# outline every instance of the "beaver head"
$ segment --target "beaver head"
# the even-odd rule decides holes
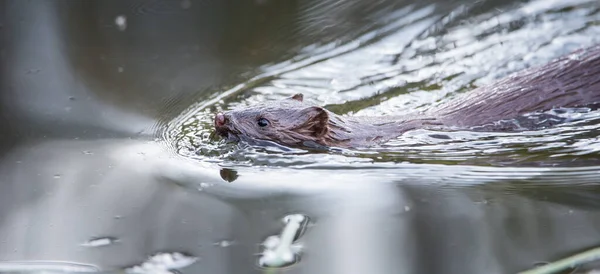
[[[323,145],[327,145],[323,142],[328,132],[329,113],[321,107],[307,105],[303,102],[303,94],[297,94],[292,97],[277,101],[264,103],[239,109],[216,114],[214,124],[217,133],[222,136],[233,140],[237,140],[245,138],[272,141],[289,146],[294,146],[301,145],[308,141]]]

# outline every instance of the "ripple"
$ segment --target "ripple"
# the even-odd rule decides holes
[[[197,104],[171,123],[165,137],[182,156],[250,172],[256,167],[314,170],[341,170],[405,181],[416,180],[447,184],[476,184],[501,180],[528,180],[559,184],[566,180],[582,184],[598,182],[597,175],[600,169],[600,111],[591,109],[563,109],[502,122],[506,126],[518,127],[522,123],[535,124],[535,130],[515,132],[485,132],[483,128],[466,131],[415,130],[379,147],[353,150],[337,149],[325,152],[318,152],[295,149],[284,151],[275,147],[244,144],[227,144],[212,135],[212,119],[214,111],[270,100],[276,100],[302,91],[307,100],[336,112],[357,115],[396,115],[410,111],[427,109],[451,99],[457,95],[528,67],[544,64],[577,48],[600,43],[600,4],[596,1],[551,1],[539,0],[521,4],[494,5],[486,0],[469,6],[456,4],[447,10],[431,5],[396,7],[392,9],[375,9],[369,18],[371,24],[352,33],[338,34],[344,38],[337,41],[326,40],[302,48],[289,60],[262,66],[260,75]]]
[[[191,4],[189,0],[177,1],[148,0],[143,0],[138,2],[130,7],[131,11],[135,14],[140,15],[163,14],[174,14],[179,13],[189,8]]]

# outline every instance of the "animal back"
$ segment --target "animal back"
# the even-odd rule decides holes
[[[487,124],[506,119],[511,119],[529,113],[548,110],[559,107],[578,107],[600,102],[600,44],[591,48],[579,50],[555,60],[550,63],[540,67],[531,68],[514,74],[488,86],[478,88],[432,110],[444,124],[450,126],[469,127]]]

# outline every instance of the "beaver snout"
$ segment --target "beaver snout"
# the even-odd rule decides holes
[[[226,119],[225,115],[224,115],[221,113],[217,113],[215,116],[215,120],[214,122],[216,127],[223,127],[226,123],[227,122]]]
[[[220,135],[224,137],[229,137],[231,129],[230,126],[230,120],[227,115],[226,115],[222,113],[217,113],[215,116],[214,120],[214,124],[216,132]]]

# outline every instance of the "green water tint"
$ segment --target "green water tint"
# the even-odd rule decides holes
[[[536,268],[518,273],[519,274],[552,274],[559,273],[566,270],[576,268],[582,265],[590,262],[597,261],[600,257],[600,247],[598,247],[563,259],[553,262],[544,265]]]
[[[428,85],[422,81],[418,83],[410,83],[404,86],[393,88],[387,90],[365,99],[347,102],[340,104],[327,105],[323,107],[337,114],[343,114],[355,112],[369,107],[375,106],[379,104],[389,98],[403,94],[406,94],[412,91],[423,90],[438,90],[442,87],[438,84],[434,84]]]

